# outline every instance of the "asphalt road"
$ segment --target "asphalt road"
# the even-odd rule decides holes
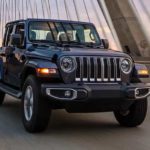
[[[16,100],[11,97],[7,96],[4,105],[0,109],[0,150],[150,150],[150,109],[146,119],[143,125],[137,128],[124,128],[119,126],[115,120],[112,113],[107,113],[85,114],[69,114],[63,110],[55,111],[53,112],[49,127],[44,133],[34,135],[27,133],[24,129],[22,125],[20,113],[20,103]]]

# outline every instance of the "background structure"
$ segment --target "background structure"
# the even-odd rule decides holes
[[[82,21],[91,22],[95,24],[99,33],[101,37],[102,38],[106,38],[110,40],[110,47],[115,50],[121,49],[118,38],[117,37],[115,31],[112,27],[110,29],[110,26],[105,17],[103,9],[101,5],[100,7],[97,0],[31,0],[0,0],[0,27],[1,25],[0,34],[1,39],[2,41],[2,36],[4,33],[4,27],[6,22],[18,19],[35,18],[43,18],[58,19],[69,20]]]
[[[135,57],[135,60],[139,61],[143,61],[149,63],[150,59],[150,31],[149,27],[150,21],[150,12],[148,6],[149,8],[150,1],[148,0],[121,0],[105,0],[105,3],[109,12],[114,26],[120,41],[123,49],[126,52],[131,52],[131,55]]]
[[[129,53],[138,61],[145,61],[150,62],[150,30],[149,26],[150,22],[150,10],[149,8],[150,4],[150,0],[89,0],[31,0],[0,0],[0,45],[1,45],[4,32],[4,27],[6,22],[18,19],[35,18],[40,18],[61,19],[68,20],[85,21],[94,23],[96,26],[101,38],[105,38],[109,39],[110,43],[110,48],[117,50],[122,50]]]

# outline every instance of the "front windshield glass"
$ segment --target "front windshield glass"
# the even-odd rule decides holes
[[[95,28],[92,24],[82,24],[72,23],[48,22],[41,22],[36,21],[29,23],[29,40],[32,42],[50,42],[65,43],[70,44],[74,43],[81,44],[85,44],[100,45],[100,39],[98,34]]]

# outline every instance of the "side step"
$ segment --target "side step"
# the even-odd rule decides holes
[[[7,94],[12,96],[16,98],[21,98],[22,94],[22,92],[11,87],[5,84],[1,83],[0,84],[0,90]]]

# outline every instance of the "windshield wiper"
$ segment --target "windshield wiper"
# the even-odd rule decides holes
[[[33,44],[39,44],[37,45],[41,44],[39,45],[43,44],[41,45],[45,44],[49,44],[48,45],[50,44],[54,46],[61,46],[61,43],[59,42],[46,40],[33,40],[33,42],[32,40]]]
[[[70,43],[69,41],[70,45],[83,48],[84,47],[86,46],[83,44],[83,43],[75,41],[70,41]]]
[[[88,47],[95,48],[99,48],[102,47],[98,44],[96,44],[91,42],[87,42],[89,43],[83,43]]]
[[[80,47],[81,48],[85,47],[85,45],[79,42],[73,41],[60,41],[59,44],[63,47]]]
[[[93,42],[87,43],[83,43],[76,41],[70,41],[66,42],[61,42],[62,44],[62,46],[69,47],[69,46],[73,46],[81,48],[89,47],[92,48],[98,48],[102,47],[98,44],[92,43]]]
[[[32,40],[33,44],[36,45],[41,45],[45,46],[45,44],[48,44],[46,46],[53,45],[51,46],[55,46],[58,47],[56,46],[61,47],[71,47],[72,46],[82,48],[88,47],[95,48],[100,48],[100,45],[90,42],[91,43],[83,43],[76,41],[62,41],[64,42],[60,41],[56,41],[44,40]]]

